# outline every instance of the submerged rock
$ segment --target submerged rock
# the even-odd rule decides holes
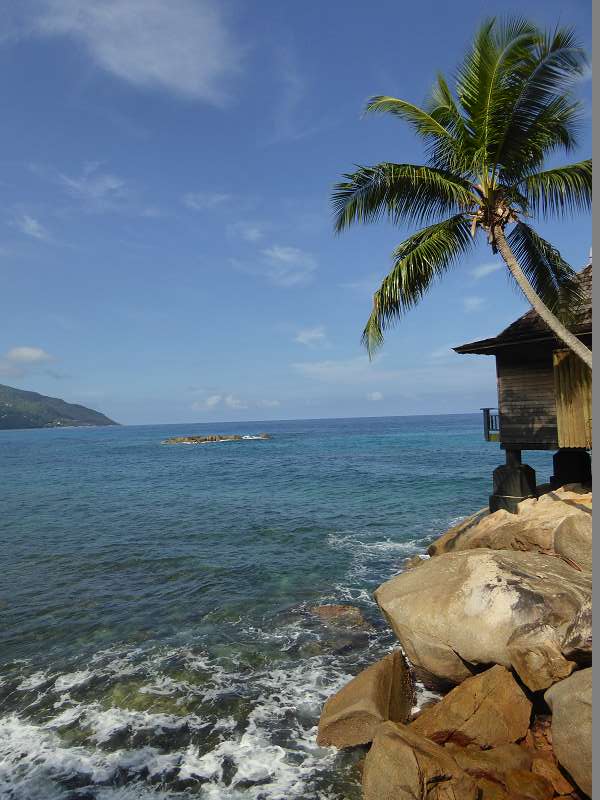
[[[442,555],[428,560],[416,570],[404,572],[376,589],[375,598],[420,677],[425,680],[431,675],[458,684],[471,675],[475,665],[497,664],[523,670],[522,659],[513,657],[508,646],[510,638],[524,625],[547,625],[558,632],[566,629],[591,597],[591,576],[575,570],[559,559],[532,553],[480,549]],[[530,664],[523,680],[531,679],[531,670],[555,674],[542,657],[538,665]]]
[[[574,673],[569,677],[551,687],[544,696],[553,713],[551,726],[554,751],[559,762],[567,771],[581,789],[591,797],[592,793],[592,669],[588,668]]]
[[[409,727],[391,722],[387,722],[379,726],[371,748],[366,757],[363,774],[363,800],[478,800],[479,792],[476,781],[461,768],[447,750],[422,736]]]
[[[371,627],[364,617],[362,612],[358,607],[352,606],[333,604],[320,605],[309,608],[310,613],[316,616],[327,624],[340,627],[355,627],[367,629]]]
[[[371,741],[379,724],[388,720],[402,722],[409,718],[413,700],[413,685],[404,657],[400,651],[396,650],[360,673],[325,703],[319,722],[317,744],[324,746],[331,745],[342,748],[365,744]]]
[[[454,689],[439,702],[423,711],[410,725],[411,729],[439,744],[453,742],[462,745],[474,743],[481,747],[493,747],[514,742],[524,737],[529,727],[532,705],[509,671],[501,666],[495,666],[485,672],[470,678]]]

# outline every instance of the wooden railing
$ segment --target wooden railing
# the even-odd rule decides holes
[[[487,441],[499,441],[500,430],[499,417],[499,413],[497,408],[482,408],[483,416],[484,438]]]

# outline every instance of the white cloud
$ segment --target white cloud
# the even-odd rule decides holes
[[[257,401],[256,406],[259,408],[275,408],[281,405],[280,401],[276,399],[265,399]]]
[[[224,404],[231,409],[248,409],[248,404],[244,401],[232,394],[227,394],[223,399]]]
[[[69,176],[62,173],[58,173],[58,179],[62,186],[74,197],[81,200],[99,210],[108,210],[122,207],[127,200],[128,190],[125,180],[111,173],[100,171],[100,162],[90,162],[85,165],[79,176]]]
[[[298,248],[289,246],[283,246],[275,244],[261,251],[266,268],[265,273],[270,280],[277,285],[287,287],[307,284],[312,278],[312,273],[316,270],[317,264],[315,258],[310,254]]]
[[[327,343],[327,338],[324,326],[320,325],[314,327],[300,330],[294,338],[294,341],[304,345],[311,346],[322,345]]]
[[[264,236],[266,226],[262,223],[240,221],[235,223],[230,224],[227,228],[229,235],[238,237],[248,242],[255,243],[261,240]]]
[[[463,298],[463,304],[465,312],[472,312],[480,310],[485,302],[484,298],[477,296],[468,296]]]
[[[48,36],[67,36],[82,46],[100,68],[133,85],[144,88],[162,88],[186,97],[205,101],[220,107],[227,101],[226,87],[231,76],[239,70],[241,50],[234,40],[224,20],[222,6],[214,0],[60,0],[40,0],[41,8],[30,22],[31,32]]]
[[[321,382],[351,385],[385,381],[401,378],[402,372],[398,370],[385,370],[380,367],[383,355],[370,361],[367,355],[363,355],[348,359],[305,362],[297,362],[292,364],[293,369],[305,377]]]
[[[42,224],[34,218],[24,213],[23,215],[14,220],[14,225],[24,234],[32,238],[39,240],[47,240],[49,237],[48,232]]]
[[[366,396],[369,401],[376,401],[374,402],[380,401],[384,399],[384,395],[379,391],[375,391],[371,392],[369,392]]]
[[[227,409],[236,411],[248,409],[252,407],[261,408],[273,408],[280,405],[279,401],[274,399],[267,399],[251,402],[241,398],[233,393],[229,392],[219,392],[208,394],[205,398],[194,401],[191,406],[192,410],[199,411],[224,410]],[[206,390],[197,390],[202,393]]]
[[[209,192],[189,192],[183,196],[183,203],[189,208],[196,211],[210,210],[226,203],[231,199],[230,195],[225,193]]]
[[[497,271],[501,270],[503,265],[499,262],[493,262],[480,265],[471,270],[471,274],[474,279],[479,280]]]
[[[23,378],[29,372],[34,371],[54,360],[54,357],[43,349],[38,347],[26,346],[17,346],[8,350],[0,359],[0,375],[8,377],[19,378]]]

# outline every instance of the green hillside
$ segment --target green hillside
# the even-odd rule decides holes
[[[92,426],[104,426],[117,424],[101,413],[81,405],[68,403],[60,399],[45,396],[34,392],[17,389],[0,384],[0,429],[14,429],[52,427]]]

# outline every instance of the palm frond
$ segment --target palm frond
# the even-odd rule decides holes
[[[527,203],[531,212],[539,214],[552,215],[559,215],[590,210],[592,201],[592,160],[588,159],[580,162],[532,174],[523,181],[522,190],[527,199]]]
[[[546,130],[546,139],[553,147],[557,144],[569,149],[572,145],[577,123],[576,107],[569,91],[574,80],[581,75],[587,64],[587,57],[577,41],[572,29],[558,29],[551,35],[539,34],[536,46],[532,48],[530,56],[514,74],[511,102],[502,124],[493,163],[504,165],[505,172],[510,172],[510,162],[522,160],[522,150],[534,138],[538,137],[558,117],[561,123],[556,131]]]
[[[576,274],[557,249],[524,223],[518,222],[506,237],[509,245],[534,290],[551,312],[565,325],[571,325],[576,321],[584,299],[583,293]]]
[[[469,207],[476,201],[468,183],[455,175],[426,166],[418,166],[407,164],[382,163],[372,167],[360,167],[353,173],[344,175],[345,181],[335,185],[332,200],[336,228],[338,232],[356,222],[363,223],[375,222],[386,216],[395,223],[410,221],[420,224],[433,219],[437,216],[451,214]]]
[[[384,331],[420,300],[435,279],[439,277],[473,245],[469,219],[462,213],[420,230],[397,247],[393,255],[394,262],[392,269],[374,295],[372,312],[363,332],[362,341],[371,356],[383,343]]]

